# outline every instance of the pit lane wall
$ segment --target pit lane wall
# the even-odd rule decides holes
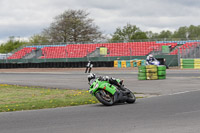
[[[184,69],[200,69],[200,59],[198,58],[194,59],[181,59],[180,63],[181,61],[181,68]]]

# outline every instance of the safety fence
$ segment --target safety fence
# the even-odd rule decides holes
[[[178,53],[181,59],[182,58],[200,58],[200,43],[186,43],[182,45],[172,52],[172,54],[174,54],[178,52]]]

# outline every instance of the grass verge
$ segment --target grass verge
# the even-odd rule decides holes
[[[77,90],[57,89],[50,89],[34,87],[30,87],[20,86],[14,85],[0,84],[0,112],[18,111],[23,110],[31,110],[35,109],[54,108],[59,107],[74,106],[88,104],[93,104],[98,103],[97,99],[89,94],[88,91],[82,90]]]

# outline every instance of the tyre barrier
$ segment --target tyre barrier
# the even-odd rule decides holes
[[[158,79],[157,68],[157,66],[155,65],[147,65],[146,68],[146,74],[147,80],[154,80]]]
[[[139,66],[138,69],[138,79],[141,80],[146,80],[147,79],[146,74],[146,66]]]
[[[180,63],[181,61],[181,68],[184,69],[200,69],[200,59],[181,59]]]
[[[163,65],[157,67],[158,71],[157,74],[158,72],[158,79],[166,79],[166,66],[161,66]]]
[[[146,66],[139,66],[138,69],[138,80],[155,80],[162,79],[166,79],[166,66],[162,65],[160,66],[152,65],[148,65]]]
[[[88,62],[43,62],[41,63],[0,63],[0,69],[4,69],[21,68],[85,68]],[[93,66],[96,67],[113,67],[113,61],[101,61],[97,62],[92,62]]]
[[[114,67],[123,68],[132,67],[145,66],[146,62],[145,60],[133,59],[135,60],[115,60],[114,63]]]

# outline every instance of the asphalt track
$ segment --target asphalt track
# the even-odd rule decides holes
[[[132,70],[120,69],[116,71],[117,70],[95,70],[95,67],[92,73],[96,73],[98,75],[109,75],[107,76],[123,79],[126,86],[126,87],[135,92],[140,93],[155,94],[157,95],[172,94],[180,92],[195,90],[199,90],[200,71],[198,70],[172,70],[168,69],[167,72],[167,79],[165,80],[151,80],[139,81],[137,78],[138,73],[137,70]],[[83,89],[87,90],[89,88],[87,78],[87,74],[84,73],[84,71],[80,71],[72,70],[73,71],[53,72],[54,71],[48,72],[14,72],[16,73],[2,72],[0,70],[0,83],[11,84],[23,85],[30,86],[39,86],[52,88],[71,89]]]
[[[124,79],[126,86],[135,92],[150,93],[159,96],[148,98],[140,99],[139,98],[135,104],[122,104],[109,107],[105,107],[100,104],[61,108],[28,111],[0,113],[0,132],[3,133],[66,133],[109,133],[114,132],[119,133],[123,132],[128,133],[138,132],[143,133],[149,132],[150,133],[171,133],[175,132],[188,133],[196,133],[200,131],[199,123],[200,123],[200,70],[167,70],[167,79],[163,80],[139,81],[137,79],[137,70],[124,70],[122,71],[93,71],[100,75],[107,75]],[[86,74],[82,73],[79,70],[74,72],[50,73],[0,73],[0,83],[28,85],[43,86],[59,88],[87,89],[88,85],[87,84]]]

